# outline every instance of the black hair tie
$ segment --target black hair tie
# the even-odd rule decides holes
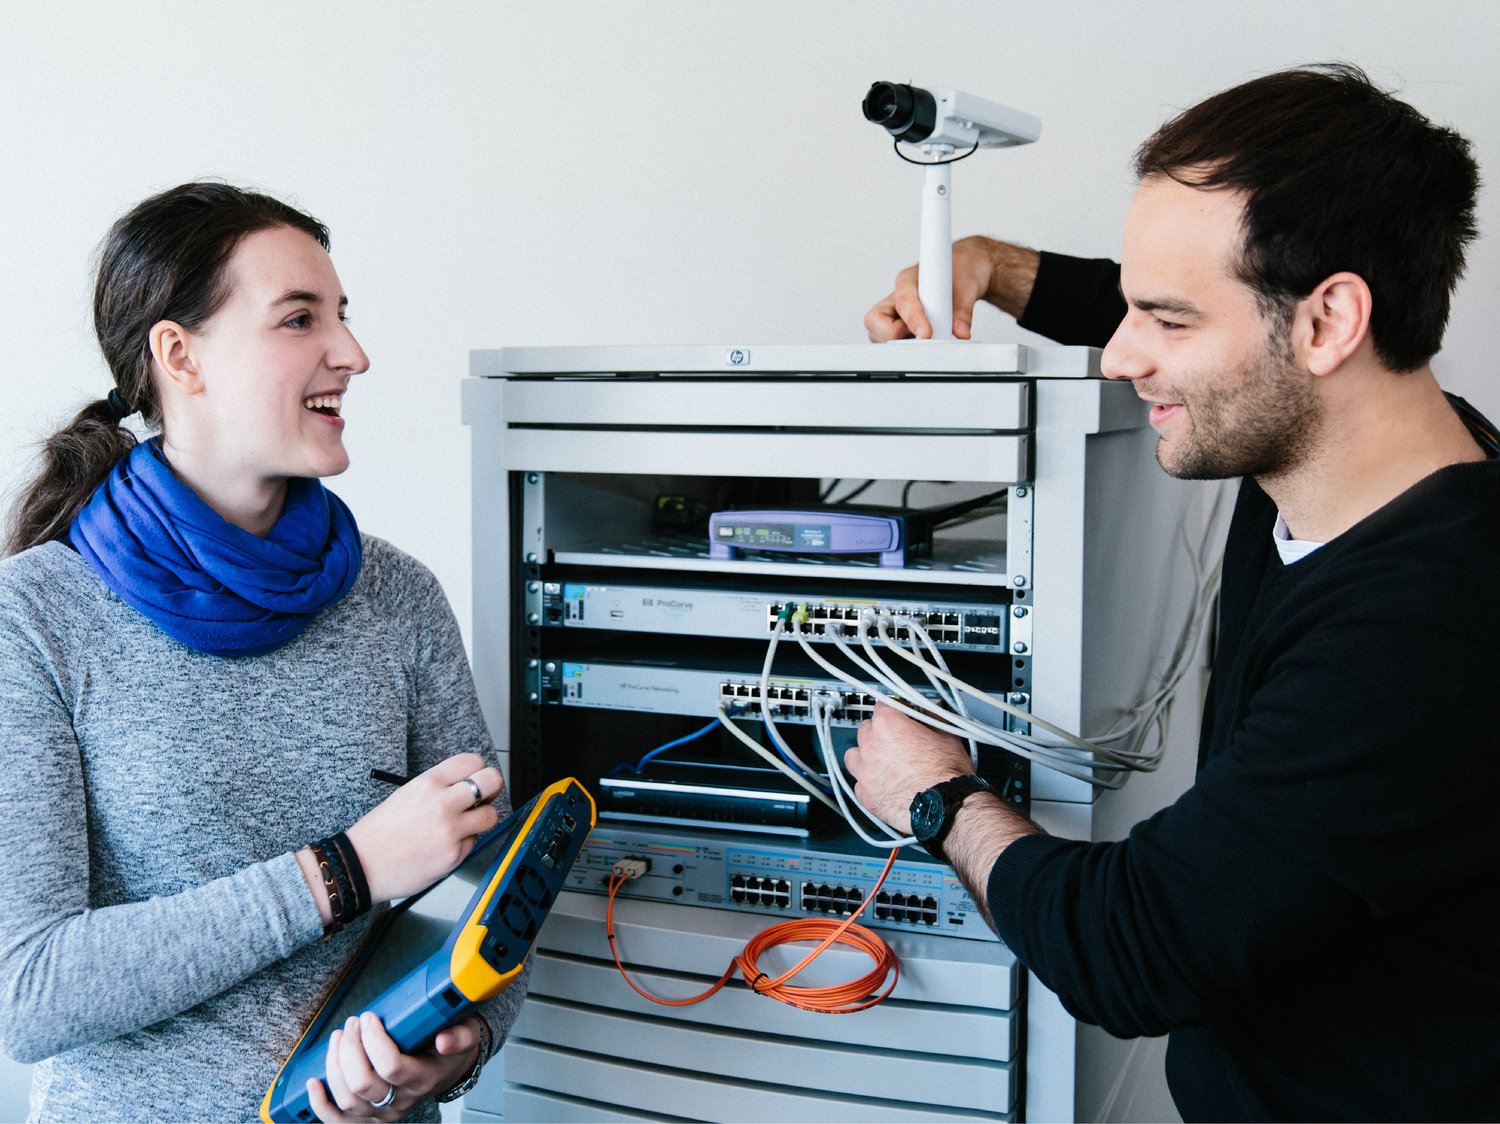
[[[127,417],[136,412],[135,408],[127,404],[120,395],[117,388],[111,388],[107,396],[107,403],[117,421],[122,421]]]

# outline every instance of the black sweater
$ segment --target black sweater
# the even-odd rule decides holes
[[[1284,566],[1272,545],[1275,506],[1253,481],[1243,481],[1226,546],[1214,672],[1205,709],[1196,782],[1175,804],[1137,826],[1123,842],[1091,844],[1041,836],[1023,838],[1002,853],[989,878],[989,902],[1002,938],[1075,1016],[1120,1036],[1170,1034],[1166,1071],[1177,1106],[1186,1119],[1500,1119],[1500,576],[1500,460],[1442,469],[1303,560]],[[1122,312],[1114,264],[1046,256],[1023,325],[1067,341],[1102,345]]]

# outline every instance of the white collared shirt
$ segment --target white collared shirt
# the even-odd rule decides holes
[[[1293,539],[1283,516],[1279,511],[1273,530],[1273,541],[1283,564],[1290,565],[1304,558],[1323,545],[1325,543],[1307,540]]]

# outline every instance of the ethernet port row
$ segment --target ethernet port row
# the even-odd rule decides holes
[[[938,920],[938,901],[933,897],[880,891],[875,897],[874,916],[879,920],[936,925]]]
[[[833,630],[846,637],[858,637],[861,615],[867,607],[835,606],[819,604],[807,604],[805,629],[815,635],[824,635]],[[875,607],[877,613],[886,614],[899,621],[906,620],[922,626],[934,640],[957,643],[962,633],[964,615],[957,612],[933,612]],[[785,603],[771,603],[767,609],[767,632],[773,632],[778,618],[785,607]],[[890,626],[889,631],[895,639],[910,640],[914,634],[911,628],[904,624]]]
[[[863,609],[851,607],[819,607],[813,611],[811,623],[814,631],[820,634],[835,632],[841,636],[857,636],[859,632],[859,622]]]
[[[866,693],[853,693],[844,695],[842,703],[833,713],[833,718],[850,721],[862,721],[872,716],[876,701],[873,695]]]
[[[897,623],[887,629],[895,639],[908,640],[916,637],[915,629],[902,622],[909,622],[922,628],[934,642],[957,643],[961,636],[963,616],[956,612],[909,612],[890,610]]]
[[[777,686],[771,686],[768,691],[767,700],[774,709],[780,709],[784,711],[806,713],[810,708],[810,693],[808,689]]]
[[[961,615],[955,612],[935,613],[916,616],[917,623],[922,624],[931,636],[936,640],[956,641],[960,635]]]
[[[814,692],[803,687],[771,686],[767,695],[767,704],[772,713],[787,716],[805,716],[811,714],[811,699]],[[877,700],[873,694],[859,692],[842,694],[838,705],[831,713],[832,720],[857,723],[871,717]],[[720,701],[727,706],[738,706],[744,709],[758,707],[761,697],[760,686],[756,684],[726,682],[720,685]]]
[[[730,899],[733,903],[788,908],[791,902],[791,884],[786,880],[766,876],[734,874],[730,883]]]
[[[802,626],[806,632],[816,635],[823,635],[831,631],[837,631],[840,636],[854,636],[858,634],[858,626],[863,607],[835,606],[808,604],[805,608],[806,616]],[[767,606],[767,632],[774,632],[778,617],[786,606],[781,602]]]
[[[758,705],[761,697],[760,686],[756,684],[726,682],[720,684],[720,701],[727,707],[737,706],[747,709]]]
[[[807,688],[779,686],[770,686],[765,698],[773,712],[786,713],[808,713],[811,705],[811,693]],[[761,690],[759,684],[752,684],[727,682],[720,685],[720,701],[729,706],[736,705],[747,708],[758,704],[761,700]]]
[[[825,884],[802,883],[800,907],[804,912],[815,913],[847,915],[856,911],[864,900],[864,892],[856,887],[832,886]]]

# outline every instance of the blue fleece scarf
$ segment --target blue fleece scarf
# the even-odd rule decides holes
[[[264,540],[226,521],[174,475],[154,437],[121,459],[72,523],[70,541],[110,589],[175,639],[195,651],[218,656],[254,656],[272,651],[295,639],[319,611],[339,601],[353,585],[362,561],[361,537],[349,508],[315,479],[290,479],[283,514]]]

